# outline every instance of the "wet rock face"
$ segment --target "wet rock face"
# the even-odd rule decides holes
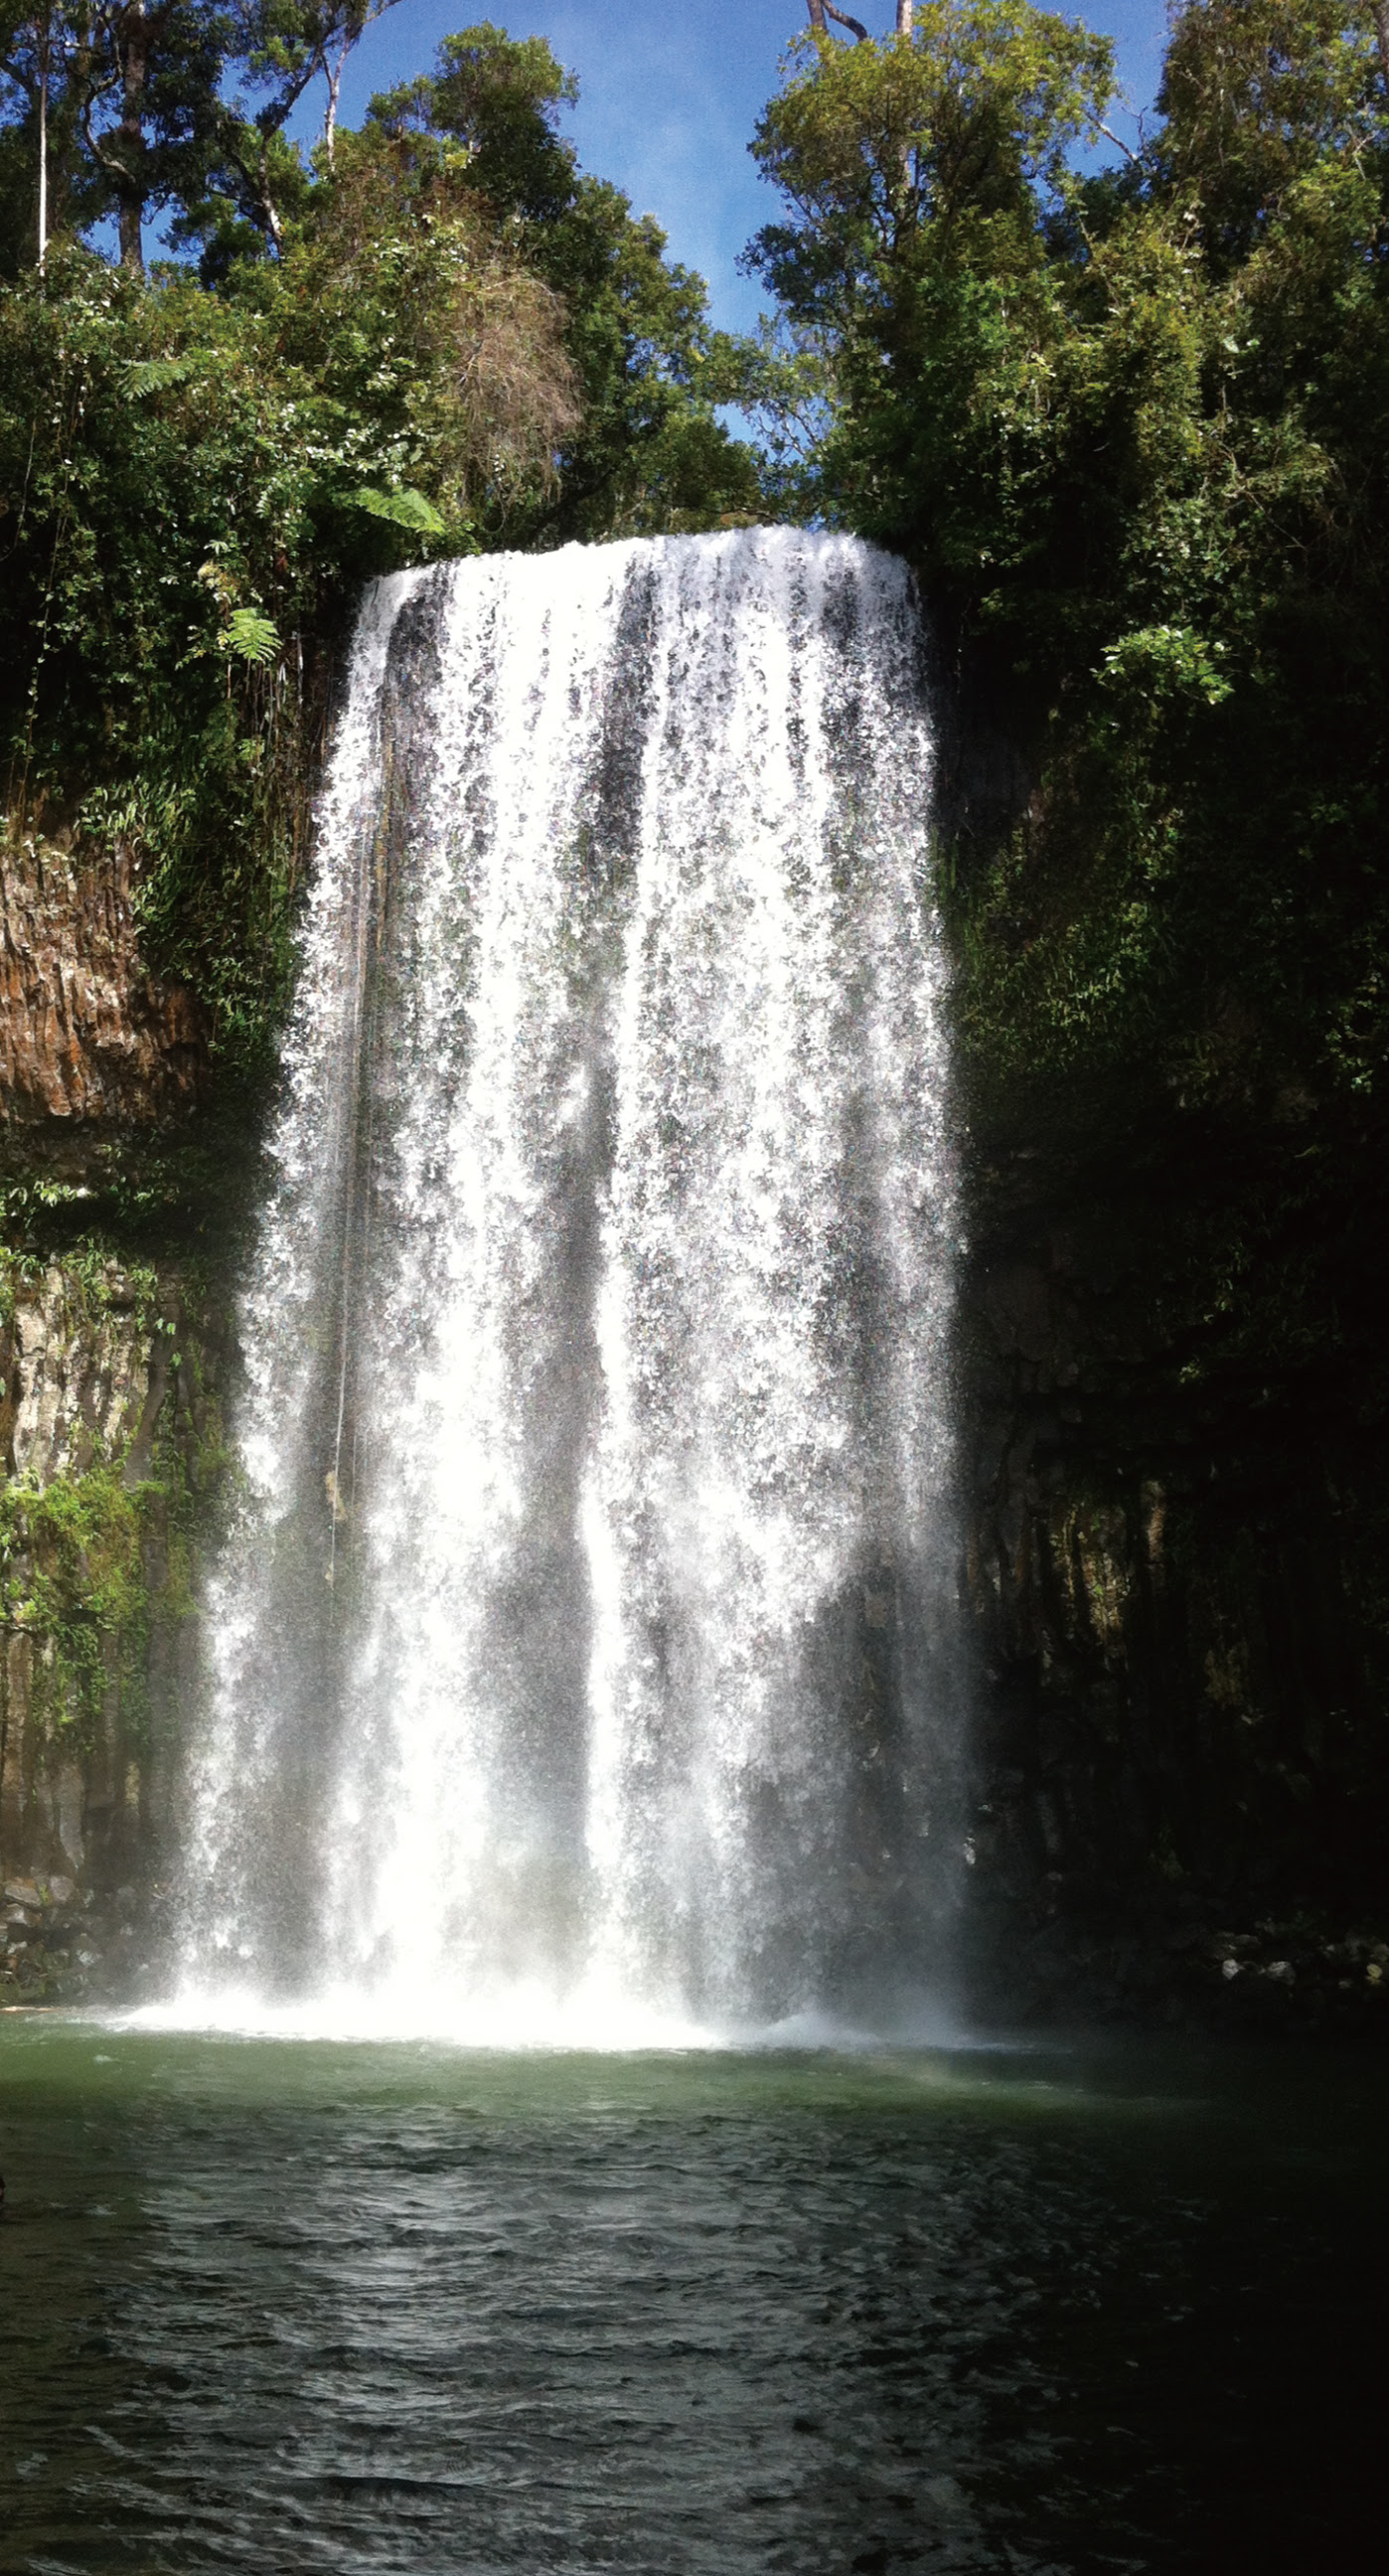
[[[58,1121],[70,1146],[73,1130],[90,1122],[143,1123],[166,1119],[192,1102],[203,1085],[208,1063],[207,1032],[189,989],[150,976],[140,951],[129,853],[90,855],[31,839],[0,849],[0,1123],[29,1137]]]
[[[0,1323],[0,1461],[5,1475],[46,1486],[61,1477],[80,1476],[99,1460],[121,1456],[133,1476],[147,1468],[153,1431],[168,1385],[167,1319],[149,1314],[145,1291],[113,1262],[106,1264],[99,1280],[99,1297],[90,1303],[75,1292],[70,1268],[53,1261],[21,1286],[8,1323]]]
[[[218,1388],[224,1355],[217,1318],[181,1276],[75,1255],[42,1264],[0,1256],[0,1875],[6,1901],[0,1927],[0,1982],[43,1993],[84,1992],[105,1962],[138,1970],[149,1946],[141,1933],[166,1849],[183,1726],[196,1688],[197,1549],[223,1466]],[[103,1920],[113,1907],[120,1920],[107,1938]]]
[[[1383,1979],[1362,1964],[1389,1920],[1389,1785],[1383,1753],[1381,1645],[1365,1538],[1377,1483],[1364,1458],[1313,1413],[1253,1407],[1243,1386],[1197,1385],[1190,1397],[1155,1325],[1141,1266],[1103,1221],[1059,1223],[1041,1188],[997,1192],[964,1289],[967,1590],[975,1627],[975,1956],[989,1997],[1012,2012],[1243,2012],[1320,2001],[1335,2018],[1349,1995],[1379,2008]]]
[[[75,2000],[87,1996],[119,1999],[142,1998],[156,1989],[169,1935],[167,1892],[148,1883],[95,1890],[60,1872],[36,1874],[6,1879],[0,1892],[0,2004]]]

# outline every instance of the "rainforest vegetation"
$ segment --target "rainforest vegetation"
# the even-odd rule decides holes
[[[969,1024],[1000,1078],[1093,1080],[1086,1111],[1115,1098],[1118,1068],[1193,1121],[1238,1105],[1302,1167],[1369,1147],[1382,1071],[1384,923],[1377,899],[1383,760],[1388,84],[1372,0],[1192,0],[1175,19],[1155,122],[1136,154],[1105,147],[1115,79],[1108,42],[1021,0],[928,0],[909,33],[864,43],[810,30],[752,146],[786,208],[750,249],[778,323],[755,350],[710,332],[702,285],[556,131],[575,86],[543,44],[478,25],[447,41],[434,74],[374,100],[360,133],[336,121],[341,59],[370,15],[363,0],[94,0],[36,11],[9,0],[0,25],[7,117],[0,135],[0,697],[12,817],[76,806],[90,831],[132,830],[145,846],[150,932],[211,985],[232,1041],[240,981],[283,976],[278,914],[249,915],[272,955],[216,955],[225,870],[289,872],[283,735],[301,721],[308,671],[370,571],[425,554],[713,524],[757,512],[823,516],[906,553],[919,572],[963,722],[1007,735],[1027,797],[1000,831],[999,796],[975,797],[947,857],[970,964]],[[764,453],[729,437],[715,406],[740,394],[761,412]],[[319,95],[328,115],[312,149],[287,139],[290,112]]]
[[[988,1107],[1030,1095],[1034,1126],[1088,1152],[1123,1148],[1192,1242],[1205,1285],[1183,1319],[1188,1373],[1200,1374],[1215,1342],[1246,1352],[1255,1404],[1288,1375],[1337,1416],[1384,1403],[1375,1246],[1384,1233],[1389,642],[1389,17],[1363,0],[1192,0],[1175,14],[1156,117],[1140,147],[1086,172],[1077,149],[1104,137],[1114,85],[1109,47],[1077,23],[998,0],[920,8],[910,41],[807,45],[754,146],[789,207],[751,252],[796,345],[805,400],[780,416],[791,491],[913,560],[932,608],[949,692],[963,721],[944,864],[964,957],[966,1035]]]
[[[713,523],[757,505],[756,462],[715,418],[728,363],[707,323],[702,282],[667,259],[660,229],[611,186],[581,172],[555,121],[575,87],[544,45],[478,25],[445,44],[436,74],[375,100],[360,132],[344,131],[335,114],[342,55],[369,15],[359,0],[183,0],[155,9],[100,0],[92,7],[6,12],[3,60],[10,116],[0,136],[0,703],[12,829],[74,822],[88,840],[134,842],[150,950],[205,995],[224,1062],[243,1075],[263,1058],[286,987],[307,790],[321,738],[326,675],[366,576],[424,556]],[[286,118],[314,83],[329,107],[318,143],[305,152],[285,139]]]

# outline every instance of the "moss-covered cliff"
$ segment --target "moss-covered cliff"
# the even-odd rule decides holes
[[[5,1889],[0,1978],[23,1991],[76,1990],[122,1966],[109,1949],[122,1923],[131,1937],[147,1920],[170,1854],[170,1816],[187,1713],[196,1699],[196,1580],[224,1469],[218,1393],[223,1356],[205,1296],[185,1268],[126,1264],[89,1251],[49,1259],[0,1254],[0,1873]]]

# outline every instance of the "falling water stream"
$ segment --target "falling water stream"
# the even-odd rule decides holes
[[[213,1599],[214,1710],[195,1772],[184,1987],[224,2015],[308,2009],[312,2027],[603,2040],[918,2014],[944,1994],[955,1741],[948,1355],[954,1225],[940,946],[925,879],[929,755],[918,630],[904,568],[852,539],[775,529],[465,561],[378,584],[364,606],[325,804],[267,1206],[245,1295],[244,1510]]]

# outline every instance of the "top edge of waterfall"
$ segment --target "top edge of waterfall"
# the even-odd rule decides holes
[[[447,557],[378,577],[369,587],[369,595],[404,596],[432,575],[468,567],[483,571],[491,567],[541,567],[582,558],[635,559],[648,554],[695,558],[744,552],[755,555],[800,555],[892,570],[905,588],[914,578],[904,557],[852,532],[807,527],[792,523],[766,523],[694,532],[660,532],[595,540],[570,540],[555,548],[500,548]]]

